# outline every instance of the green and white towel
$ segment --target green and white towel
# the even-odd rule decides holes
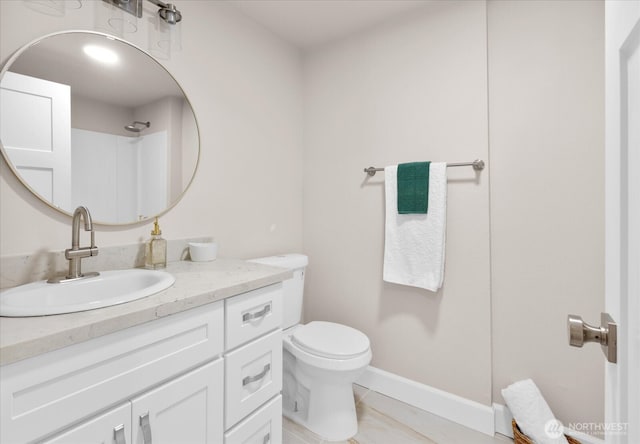
[[[386,203],[384,264],[383,269],[383,279],[388,282],[422,288],[435,292],[442,286],[444,274],[446,225],[446,206],[447,186],[446,163],[431,162],[429,171],[428,214],[399,214],[397,203],[397,166],[385,167],[385,199]]]

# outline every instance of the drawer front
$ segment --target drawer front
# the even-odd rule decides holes
[[[278,396],[256,411],[225,434],[225,444],[278,444],[282,442],[282,398],[279,394]]]
[[[28,442],[50,434],[92,415],[106,406],[113,405],[199,364],[221,355],[223,351],[223,336],[224,306],[220,301],[58,350],[1,367],[0,387],[0,443]]]
[[[268,332],[281,327],[282,321],[282,284],[280,283],[248,292],[244,294],[230,298],[225,301],[226,335],[226,350],[230,350],[240,345],[248,342]]]
[[[282,330],[276,330],[270,334],[235,350],[225,356],[225,429],[227,430],[275,395],[280,393],[282,386]]]

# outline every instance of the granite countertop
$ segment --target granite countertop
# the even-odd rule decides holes
[[[183,261],[169,263],[165,270],[176,278],[174,285],[166,290],[151,296],[127,303],[89,311],[50,316],[18,318],[0,317],[0,365],[4,365],[108,334],[130,327],[210,303],[288,279],[293,275],[290,270],[239,260],[220,259],[210,262],[198,262]]]

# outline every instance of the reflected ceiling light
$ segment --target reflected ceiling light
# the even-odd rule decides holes
[[[119,59],[117,53],[110,49],[102,46],[92,45],[85,45],[83,48],[84,53],[90,57],[102,63],[112,65],[118,62]]]

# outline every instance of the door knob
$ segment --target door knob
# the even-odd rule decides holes
[[[601,324],[599,327],[590,325],[583,321],[581,317],[576,315],[569,315],[567,321],[570,346],[581,347],[588,342],[595,342],[600,344],[603,352],[608,361],[613,363],[617,363],[617,325],[608,313],[601,313]]]

